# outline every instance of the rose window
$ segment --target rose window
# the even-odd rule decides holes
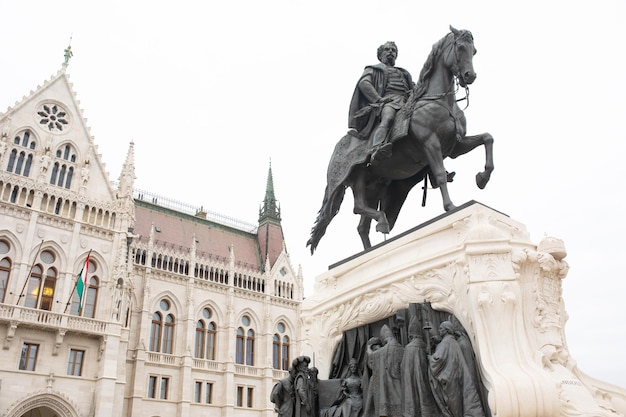
[[[51,132],[62,132],[67,125],[69,125],[69,119],[67,111],[64,108],[57,104],[52,104],[50,103],[41,105],[37,113],[39,119],[39,123],[47,128]]]

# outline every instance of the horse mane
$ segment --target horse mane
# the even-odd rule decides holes
[[[416,86],[414,90],[412,99],[416,101],[424,95],[429,85],[431,75],[435,64],[442,53],[446,44],[454,35],[450,32],[434,44],[428,57],[420,73]]]
[[[423,97],[429,86],[430,80],[435,64],[439,59],[445,48],[450,42],[454,41],[454,33],[450,32],[434,44],[428,57],[421,71],[417,82],[403,110],[408,114],[412,113],[416,106],[418,101]],[[470,31],[461,29],[463,30],[458,30],[458,40],[462,40],[468,38],[473,42],[473,37]]]

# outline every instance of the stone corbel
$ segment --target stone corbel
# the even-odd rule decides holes
[[[103,335],[100,340],[100,346],[98,351],[97,360],[100,361],[104,352],[106,347],[107,337],[106,335]]]
[[[3,348],[4,350],[8,350],[16,332],[16,331],[18,324],[16,321],[11,321],[7,326],[7,332]]]
[[[63,342],[64,337],[66,333],[66,329],[59,329],[56,335],[55,343],[52,354],[53,356],[57,356],[58,354],[59,349]]]

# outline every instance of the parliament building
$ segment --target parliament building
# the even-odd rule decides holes
[[[268,171],[267,184],[256,226],[202,209],[193,207],[135,188],[134,145],[130,142],[120,176],[110,179],[74,93],[65,66],[55,75],[0,115],[0,392],[0,417],[217,416],[270,416],[275,414],[268,400],[273,385],[286,375],[290,363],[300,350],[300,311],[303,298],[303,279],[301,271],[294,270],[285,246],[280,209],[275,198],[271,166]]]

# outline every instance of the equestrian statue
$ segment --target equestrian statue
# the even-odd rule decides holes
[[[386,234],[392,229],[409,192],[419,182],[428,178],[432,187],[440,189],[445,212],[455,208],[449,196],[447,184],[455,175],[445,170],[443,160],[448,157],[454,158],[467,153],[481,145],[485,147],[486,161],[484,170],[476,175],[477,186],[481,189],[485,187],[494,168],[492,151],[494,138],[488,133],[466,136],[466,118],[457,103],[456,93],[459,86],[465,89],[467,99],[468,87],[476,78],[472,60],[476,52],[471,31],[458,30],[450,26],[450,32],[434,44],[415,86],[408,71],[394,66],[398,47],[391,41],[378,48],[379,64],[368,66],[357,84],[349,112],[349,131],[337,144],[329,162],[326,187],[323,202],[307,243],[313,254],[333,217],[338,213],[347,187],[351,187],[354,198],[354,213],[361,216],[357,229],[365,250],[371,247],[369,232],[372,219],[376,221],[376,231]]]

